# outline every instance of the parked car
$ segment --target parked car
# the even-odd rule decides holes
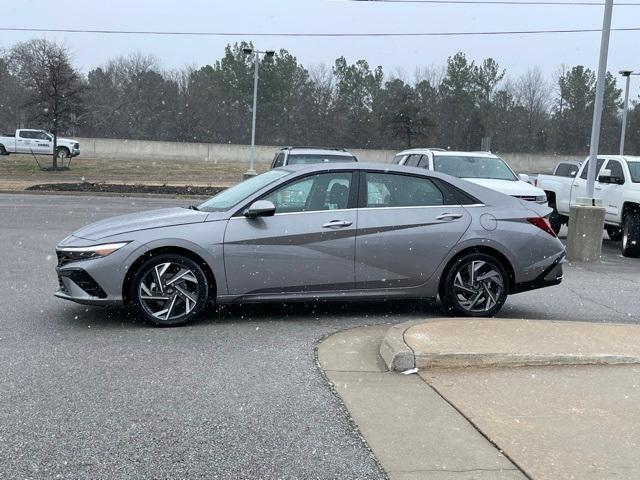
[[[520,200],[456,178],[422,169],[352,162],[293,166],[274,169],[227,189],[196,207],[165,209],[122,216],[100,221],[74,232],[57,246],[59,289],[55,296],[87,305],[133,304],[147,321],[157,325],[185,324],[200,313],[207,302],[230,303],[331,299],[430,298],[439,295],[446,308],[457,315],[492,316],[499,311],[509,294],[561,283],[564,249],[547,222],[548,207]]]
[[[49,155],[53,154],[53,134],[43,130],[27,129],[17,129],[14,134],[8,134],[0,136],[0,155],[19,154],[24,154]],[[80,155],[80,146],[79,141],[66,138],[58,137],[56,151],[59,158],[74,157]]]
[[[295,147],[290,146],[281,148],[275,155],[271,165],[271,169],[291,165],[324,163],[333,162],[353,162],[357,161],[357,157],[344,149],[337,149],[321,147],[305,147],[303,146]]]
[[[622,255],[635,257],[640,256],[640,157],[611,155],[597,156],[597,167],[594,195],[601,200],[605,210],[605,228],[611,240],[617,241],[622,240]],[[575,177],[568,177],[545,175],[539,175],[538,185],[546,192],[553,212],[550,217],[550,222],[554,231],[558,232],[563,224],[567,224],[571,206],[576,204],[579,198],[586,197],[588,165],[588,160],[583,163]]]
[[[393,164],[417,167],[440,172],[460,178],[514,197],[546,205],[547,199],[544,191],[530,184],[528,175],[524,174],[516,175],[503,159],[489,152],[472,152],[450,151],[432,148],[403,150],[394,157]]]

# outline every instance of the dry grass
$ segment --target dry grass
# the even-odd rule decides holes
[[[248,167],[243,163],[225,163],[161,160],[140,160],[120,159],[112,160],[78,157],[71,160],[70,170],[54,172],[40,170],[33,157],[26,155],[11,155],[9,156],[0,156],[0,188],[7,188],[12,185],[21,186],[44,183],[79,182],[84,178],[88,182],[101,182],[131,184],[172,185],[227,186],[238,182]],[[38,157],[41,166],[49,166],[51,162],[50,157]],[[260,163],[255,165],[258,173],[266,171],[269,165],[265,163]]]

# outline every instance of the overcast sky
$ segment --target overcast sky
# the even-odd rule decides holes
[[[0,20],[1,26],[44,28],[199,31],[256,33],[299,32],[421,32],[601,28],[603,7],[598,6],[452,5],[357,2],[322,0],[181,0],[177,1],[149,0],[56,0],[22,0],[4,3]],[[416,67],[443,64],[448,56],[462,50],[472,59],[495,58],[513,77],[538,64],[550,78],[560,64],[596,66],[600,39],[600,33],[585,33],[476,37],[314,38],[253,37],[249,35],[222,37],[194,37],[127,35],[74,34],[0,32],[0,46],[7,47],[16,42],[39,36],[62,41],[71,49],[77,66],[86,71],[116,56],[137,51],[157,55],[165,68],[210,63],[221,57],[225,44],[243,40],[254,41],[260,49],[288,49],[305,65],[321,63],[332,64],[336,57],[343,55],[351,62],[363,57],[373,66],[382,65],[387,73],[402,72],[411,80]],[[640,70],[640,56],[638,49],[640,32],[612,32],[608,69],[614,71],[628,67]],[[619,6],[614,8],[613,27],[640,27],[640,7]],[[634,95],[639,91],[640,77],[636,77]]]

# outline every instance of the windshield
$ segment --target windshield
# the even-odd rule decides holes
[[[291,154],[288,158],[287,164],[292,165],[305,164],[312,164],[330,162],[352,162],[357,160],[353,156],[337,155],[315,154]]]
[[[636,183],[640,183],[640,161],[635,161],[633,162],[629,161],[627,162],[629,169],[632,182]]]
[[[518,179],[502,159],[497,157],[453,156],[441,156],[434,156],[434,170],[460,178],[477,178],[496,179],[514,181]]]
[[[217,211],[226,211],[246,198],[250,196],[264,187],[289,174],[287,170],[271,170],[263,174],[253,177],[223,191],[213,197],[205,202],[198,206],[199,210],[212,212]]]

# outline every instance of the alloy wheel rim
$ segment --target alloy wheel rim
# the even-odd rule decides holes
[[[171,321],[185,317],[194,309],[198,301],[200,288],[197,278],[193,271],[177,263],[167,262],[156,265],[147,271],[141,279],[138,291],[138,296],[143,307],[151,316],[162,321]]]
[[[505,289],[505,284],[503,276],[497,267],[488,262],[481,260],[473,260],[461,266],[458,270],[455,277],[453,286],[456,299],[461,308],[469,312],[485,312],[490,310],[497,305],[501,299]]]

